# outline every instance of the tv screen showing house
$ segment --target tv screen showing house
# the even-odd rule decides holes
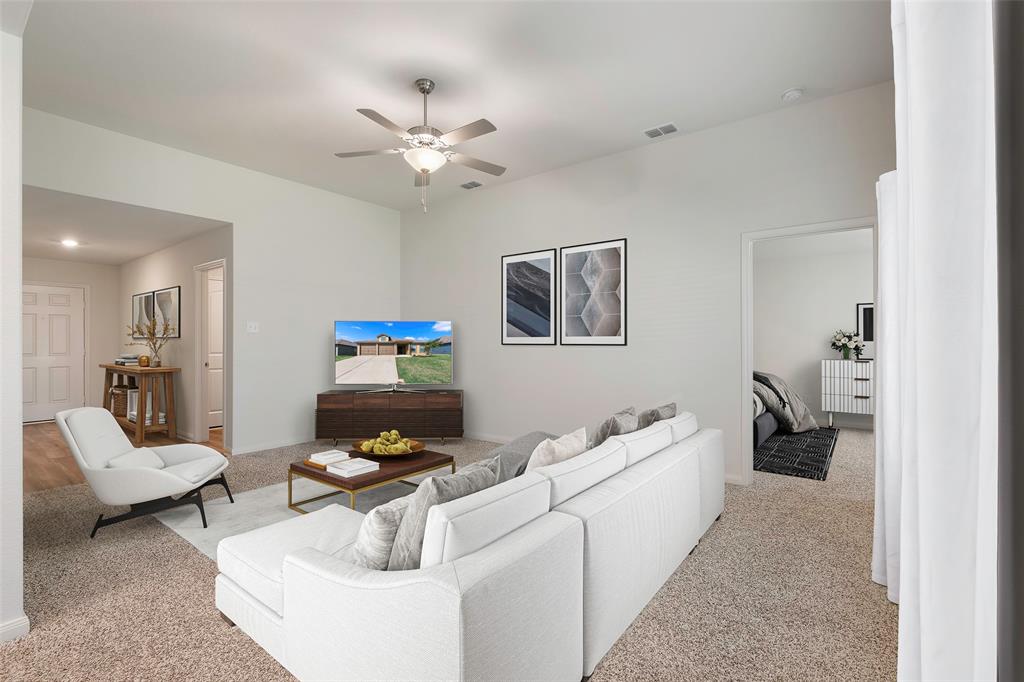
[[[451,384],[453,380],[452,321],[335,321],[335,383],[339,385]]]

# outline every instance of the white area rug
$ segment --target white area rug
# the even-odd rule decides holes
[[[210,558],[216,560],[216,546],[222,539],[291,518],[299,514],[287,507],[287,481],[253,490],[234,494],[235,503],[231,504],[226,496],[203,500],[208,526],[204,529],[198,508],[192,504],[157,513],[156,518]],[[415,489],[406,483],[396,483],[368,491],[357,495],[357,510],[366,513],[371,509],[390,500],[410,493]],[[312,498],[336,490],[312,480],[297,477],[293,482],[293,499],[299,500]],[[350,505],[348,493],[340,494],[301,506],[307,511],[313,511],[332,504]],[[420,476],[408,480],[415,483],[425,477]]]

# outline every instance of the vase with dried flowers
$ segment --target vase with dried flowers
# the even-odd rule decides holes
[[[155,367],[161,367],[160,353],[174,332],[174,327],[166,320],[158,327],[156,319],[150,319],[147,324],[137,323],[128,326],[128,336],[133,339],[128,345],[136,345],[148,347],[151,355],[150,366]]]

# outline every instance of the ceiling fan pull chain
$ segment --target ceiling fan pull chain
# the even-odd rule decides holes
[[[427,195],[428,185],[426,182],[427,178],[424,176],[424,182],[421,187],[421,203],[424,213],[427,213]],[[424,173],[423,175],[425,176],[428,174]]]

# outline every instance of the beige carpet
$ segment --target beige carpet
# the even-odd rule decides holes
[[[756,472],[754,487],[728,489],[725,514],[603,661],[593,677],[595,681],[626,679],[883,679],[895,677],[896,609],[868,579],[871,529],[872,451],[870,434],[843,430],[826,483]],[[105,528],[90,542],[88,532],[102,508],[84,485],[33,493],[26,497],[26,606],[33,632],[19,641],[0,645],[0,669],[3,680],[263,680],[290,679],[290,675],[248,637],[221,621],[212,602],[216,564],[155,519],[141,519]],[[228,475],[234,492],[281,482],[288,463],[325,445],[314,443],[234,458]],[[436,448],[454,454],[460,466],[483,457],[492,445],[463,439]]]

